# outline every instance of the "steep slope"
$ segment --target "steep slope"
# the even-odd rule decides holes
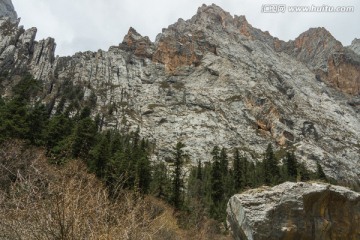
[[[213,239],[225,240],[231,238],[217,232],[215,228],[211,228],[212,220],[203,220],[201,227],[197,226],[186,230],[180,228],[174,209],[164,202],[149,195],[143,195],[124,189],[117,189],[119,195],[115,197],[109,193],[109,188],[93,174],[89,173],[88,167],[80,160],[70,160],[60,166],[49,163],[44,150],[16,140],[0,143],[0,205],[0,239],[25,239],[29,240],[42,239],[154,239],[162,240]]]
[[[342,44],[338,41],[324,28],[312,28],[302,34],[293,41],[288,42],[286,52],[304,63],[317,74],[317,78],[342,91],[342,92],[357,96],[360,92],[360,57],[342,46]]]
[[[49,111],[54,111],[61,100],[65,100],[65,106],[81,105],[85,101],[94,101],[94,114],[100,114],[103,128],[115,127],[134,130],[139,127],[142,135],[156,143],[156,158],[165,160],[170,157],[169,148],[178,141],[184,141],[192,160],[208,161],[210,151],[215,144],[230,148],[238,147],[251,159],[258,160],[270,141],[279,147],[294,146],[298,157],[314,170],[318,161],[328,175],[342,182],[358,183],[360,176],[359,162],[360,134],[359,114],[356,110],[357,103],[353,98],[340,92],[326,84],[304,62],[309,58],[314,58],[313,62],[326,61],[327,52],[319,61],[319,49],[309,56],[301,54],[311,42],[303,41],[302,47],[296,55],[289,52],[296,43],[287,43],[274,39],[268,34],[251,27],[243,16],[234,17],[215,5],[203,5],[191,19],[186,21],[180,19],[157,36],[154,43],[131,28],[120,45],[111,47],[106,51],[76,53],[73,57],[54,57],[55,42],[50,38],[38,42],[34,41],[36,29],[22,30],[17,23],[4,22],[0,29],[0,71],[7,76],[2,82],[2,95],[6,96],[9,89],[19,73],[29,70],[36,78],[44,81],[43,100],[48,103]],[[350,64],[354,78],[343,78],[345,92],[358,82],[359,72]],[[338,42],[331,42],[331,49],[338,47]],[[346,56],[335,69],[347,61]]]
[[[17,14],[15,10],[11,0],[2,0],[0,3],[0,16],[9,18],[12,21],[16,21],[17,19]]]
[[[333,37],[329,31],[322,27],[315,28],[311,28],[307,31],[299,35],[296,39],[285,42],[276,38],[271,36],[268,32],[264,32],[258,29],[254,28],[246,21],[245,17],[241,16],[238,24],[241,33],[251,39],[259,40],[266,43],[278,52],[284,52],[302,62],[316,74],[316,78],[339,90],[344,93],[356,96],[360,93],[360,57],[355,54],[358,50],[356,38],[352,45],[347,48],[342,46],[340,42]]]

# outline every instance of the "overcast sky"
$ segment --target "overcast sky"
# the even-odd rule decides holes
[[[301,33],[312,27],[325,27],[339,40],[345,45],[349,45],[355,37],[360,38],[360,0],[354,0],[269,0],[183,0],[179,1],[173,0],[12,0],[19,17],[21,17],[21,24],[28,28],[36,26],[38,30],[37,40],[49,37],[55,38],[57,45],[56,55],[71,55],[78,51],[95,50],[102,49],[107,50],[109,46],[119,44],[131,26],[144,36],[149,36],[152,41],[162,29],[182,18],[186,20],[192,17],[203,3],[208,4],[214,3],[234,15],[245,15],[249,23],[258,28],[269,31],[272,35],[284,40],[294,39]],[[279,4],[309,6],[313,5],[320,6],[325,4],[331,6],[354,6],[355,10],[351,13],[291,13],[287,11],[283,13],[261,13],[262,4]]]

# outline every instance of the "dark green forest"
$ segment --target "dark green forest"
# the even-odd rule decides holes
[[[32,145],[44,148],[51,164],[61,165],[72,159],[82,159],[86,164],[89,170],[105,183],[111,196],[115,197],[118,188],[133,190],[141,194],[150,194],[166,201],[174,207],[179,214],[179,221],[184,228],[206,217],[222,222],[226,219],[226,203],[232,195],[250,188],[254,188],[264,185],[274,185],[287,181],[307,181],[313,179],[328,181],[319,163],[315,173],[308,172],[305,166],[298,162],[292,148],[275,151],[273,146],[269,144],[265,152],[256,154],[263,156],[261,160],[255,163],[251,161],[238,149],[226,149],[216,145],[211,152],[211,159],[190,159],[183,150],[185,146],[182,142],[174,143],[174,147],[168,146],[173,156],[166,162],[153,162],[149,159],[153,153],[154,145],[146,139],[140,137],[139,130],[132,132],[113,129],[103,129],[101,117],[93,114],[91,110],[96,102],[96,96],[92,96],[89,100],[83,100],[79,89],[70,85],[66,91],[67,95],[60,100],[54,112],[54,106],[44,105],[38,96],[42,89],[42,84],[27,73],[12,89],[12,96],[6,99],[0,98],[0,143],[12,139],[21,139]],[[198,162],[192,166],[190,162]]]

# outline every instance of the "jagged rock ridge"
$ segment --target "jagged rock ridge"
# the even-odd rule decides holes
[[[347,47],[356,53],[356,54],[360,55],[360,39],[355,38],[352,42],[350,46]]]
[[[357,62],[342,55],[333,67],[349,67],[352,79],[343,78],[344,85],[333,86],[315,71],[320,70],[329,77],[332,73],[331,68],[313,69],[302,62],[328,62],[327,57],[335,55],[326,47],[309,55],[302,54],[312,42],[303,40],[286,43],[252,27],[243,16],[232,16],[215,5],[203,5],[192,19],[178,21],[161,32],[154,43],[131,28],[120,45],[110,47],[108,51],[88,52],[77,53],[70,57],[54,57],[55,41],[51,38],[35,42],[36,28],[25,30],[16,23],[5,21],[0,28],[0,69],[9,76],[7,81],[2,82],[2,95],[6,96],[17,75],[27,70],[44,82],[43,101],[47,103],[50,110],[54,111],[61,98],[65,98],[68,106],[74,100],[65,95],[70,83],[80,89],[79,105],[95,96],[94,114],[100,114],[103,128],[113,127],[131,129],[140,128],[141,134],[156,143],[156,158],[167,160],[170,146],[181,140],[187,145],[186,149],[192,159],[206,161],[210,159],[209,153],[215,144],[230,148],[237,147],[252,160],[259,160],[268,142],[272,142],[279,147],[294,146],[299,159],[314,169],[317,161],[322,165],[327,175],[343,182],[357,183],[360,176],[359,161],[360,142],[359,103],[355,91],[347,91],[359,82],[359,73],[356,69]],[[321,44],[342,50],[342,46],[330,39],[331,44]],[[318,36],[316,29],[304,34],[309,38]],[[314,57],[324,51],[324,55],[320,60]],[[301,50],[291,50],[295,45]]]
[[[11,0],[2,0],[0,3],[0,17],[7,18],[8,18],[12,21],[16,21],[18,17]]]
[[[235,195],[229,200],[227,209],[228,217],[227,221],[235,239],[239,240],[292,239],[302,240],[309,239],[319,240],[332,239],[359,239],[360,235],[360,194],[349,190],[343,187],[319,183],[304,183],[300,182],[296,183],[287,182],[271,188],[267,187],[245,191],[244,193]]]

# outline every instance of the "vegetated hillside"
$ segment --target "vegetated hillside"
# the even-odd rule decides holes
[[[22,141],[12,140],[1,144],[0,151],[0,239],[7,239],[154,239],[227,239],[225,235],[216,235],[216,224],[204,219],[202,227],[196,226],[187,230],[180,229],[174,214],[174,209],[162,201],[150,196],[119,188],[116,197],[110,197],[108,189],[94,174],[90,174],[82,161],[78,160],[72,160],[61,166],[50,164],[42,148],[30,146]]]
[[[100,238],[109,236],[114,238],[213,239],[226,238],[225,209],[229,197],[238,192],[263,185],[275,185],[285,181],[302,181],[317,179],[359,188],[360,123],[359,118],[359,56],[352,49],[346,49],[324,29],[311,29],[292,41],[286,43],[252,27],[243,16],[233,16],[214,5],[203,5],[192,19],[185,21],[181,19],[167,28],[152,42],[131,28],[122,43],[105,51],[78,53],[70,57],[54,57],[55,39],[35,41],[36,28],[24,30],[15,17],[0,18],[0,133],[3,189],[2,196],[3,231],[10,240],[16,234],[41,238]],[[11,7],[10,13],[3,16],[17,16]],[[158,199],[171,203],[173,210]],[[44,218],[37,217],[46,212],[50,213]],[[25,226],[14,230],[15,225]]]
[[[2,20],[0,30],[0,70],[2,74],[1,93],[3,97],[9,96],[9,90],[25,71],[29,71],[35,78],[43,83],[42,93],[36,97],[46,104],[47,111],[53,114],[60,108],[66,108],[71,115],[76,115],[86,104],[91,103],[92,117],[98,116],[101,129],[139,130],[140,135],[154,144],[153,160],[168,160],[172,157],[169,150],[178,142],[186,143],[185,150],[195,164],[197,160],[207,162],[212,157],[210,153],[214,146],[222,146],[228,149],[237,148],[253,162],[262,161],[260,153],[264,152],[270,141],[277,150],[293,148],[298,160],[315,173],[318,163],[322,166],[326,175],[344,184],[358,185],[359,175],[360,128],[359,119],[359,57],[354,51],[345,48],[323,28],[310,29],[293,41],[284,42],[250,25],[243,16],[232,16],[216,5],[202,5],[190,20],[180,20],[162,31],[154,43],[131,28],[120,44],[105,51],[77,53],[70,57],[54,57],[55,43],[54,39],[35,41],[36,28],[24,30],[15,19]]]
[[[205,164],[198,160],[197,166],[192,166],[188,156],[184,150],[186,145],[179,141],[171,151],[171,157],[168,161],[168,165],[162,162],[150,161],[150,157],[153,153],[155,147],[148,140],[140,137],[139,131],[131,132],[115,129],[101,130],[101,125],[99,117],[91,118],[90,102],[74,114],[70,114],[69,108],[59,107],[54,114],[49,113],[41,100],[35,100],[41,89],[41,83],[26,73],[11,90],[11,98],[0,99],[0,143],[4,144],[1,148],[3,155],[2,162],[4,186],[10,185],[23,179],[21,172],[28,168],[27,156],[18,155],[10,143],[16,139],[21,139],[27,143],[29,147],[33,146],[42,147],[49,163],[59,166],[66,165],[74,159],[81,159],[86,164],[88,171],[94,173],[99,180],[106,186],[108,197],[116,200],[120,191],[135,193],[142,197],[149,194],[170,203],[175,209],[179,226],[199,232],[210,222],[212,227],[204,232],[210,234],[225,233],[226,204],[229,198],[234,194],[245,189],[257,187],[264,184],[273,185],[286,181],[291,181],[317,179],[335,181],[325,176],[320,164],[317,164],[317,173],[310,173],[303,164],[298,162],[293,149],[283,150],[274,152],[273,146],[269,143],[265,153],[256,153],[263,156],[263,161],[255,164],[240,153],[239,149],[228,149],[215,146],[211,152],[212,158]],[[48,185],[46,178],[35,180],[40,184]],[[281,158],[283,162],[280,167],[279,163]],[[230,157],[230,150],[234,156]],[[198,235],[193,232],[193,237]]]

